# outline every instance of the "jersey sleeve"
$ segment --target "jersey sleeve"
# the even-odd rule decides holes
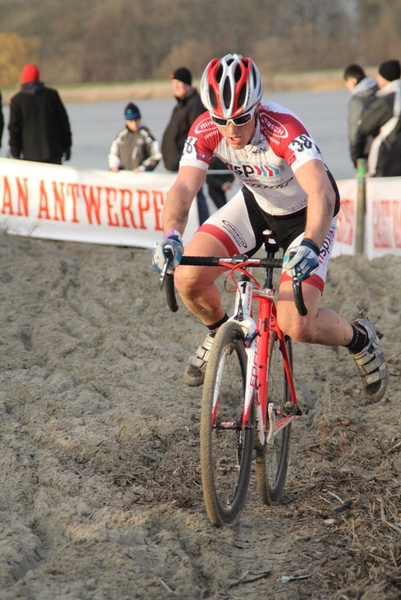
[[[220,135],[210,118],[209,113],[204,113],[196,119],[191,127],[184,145],[182,156],[180,162],[180,166],[194,166],[207,171],[213,157],[213,152],[219,141]]]
[[[279,105],[271,104],[268,109],[261,114],[262,126],[266,136],[275,153],[285,159],[294,172],[302,165],[311,160],[318,160],[323,161],[322,155],[315,141],[309,133],[299,118],[291,111]]]
[[[292,140],[288,145],[285,152],[285,158],[294,172],[302,165],[311,160],[318,160],[323,161],[322,155],[314,139],[305,131],[304,133],[300,133],[295,137]]]

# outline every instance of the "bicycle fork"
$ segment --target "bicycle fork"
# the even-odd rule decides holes
[[[252,402],[254,398],[257,382],[257,346],[256,341],[258,334],[256,323],[252,316],[252,302],[253,286],[250,280],[247,276],[243,276],[238,283],[235,305],[234,316],[230,318],[239,323],[244,333],[245,350],[247,355],[247,365],[244,406],[242,417],[242,428],[246,428],[251,419]]]

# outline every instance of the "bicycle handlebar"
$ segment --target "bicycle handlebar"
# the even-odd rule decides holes
[[[244,263],[248,266],[267,268],[282,268],[282,259],[268,258],[246,258],[242,255],[234,255],[236,256],[223,258],[215,257],[183,256],[180,263],[181,265],[192,266],[207,266],[214,267],[228,265],[240,265]],[[172,312],[177,312],[178,308],[178,304],[176,298],[174,282],[174,274],[166,272],[164,277],[166,289],[166,297],[168,306]],[[294,278],[293,283],[294,302],[298,311],[301,316],[306,316],[308,312],[304,302],[301,282]]]

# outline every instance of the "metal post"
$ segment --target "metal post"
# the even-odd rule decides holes
[[[366,199],[366,180],[367,166],[366,159],[360,157],[357,161],[357,180],[358,184],[357,189],[356,223],[355,250],[356,254],[364,254],[365,225]]]

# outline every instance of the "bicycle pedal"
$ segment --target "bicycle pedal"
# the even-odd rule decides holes
[[[298,405],[291,402],[286,402],[279,408],[281,415],[286,416],[300,416],[303,414],[302,411]]]
[[[378,338],[381,339],[385,336],[384,335],[382,332],[378,331],[376,331],[377,335]]]

